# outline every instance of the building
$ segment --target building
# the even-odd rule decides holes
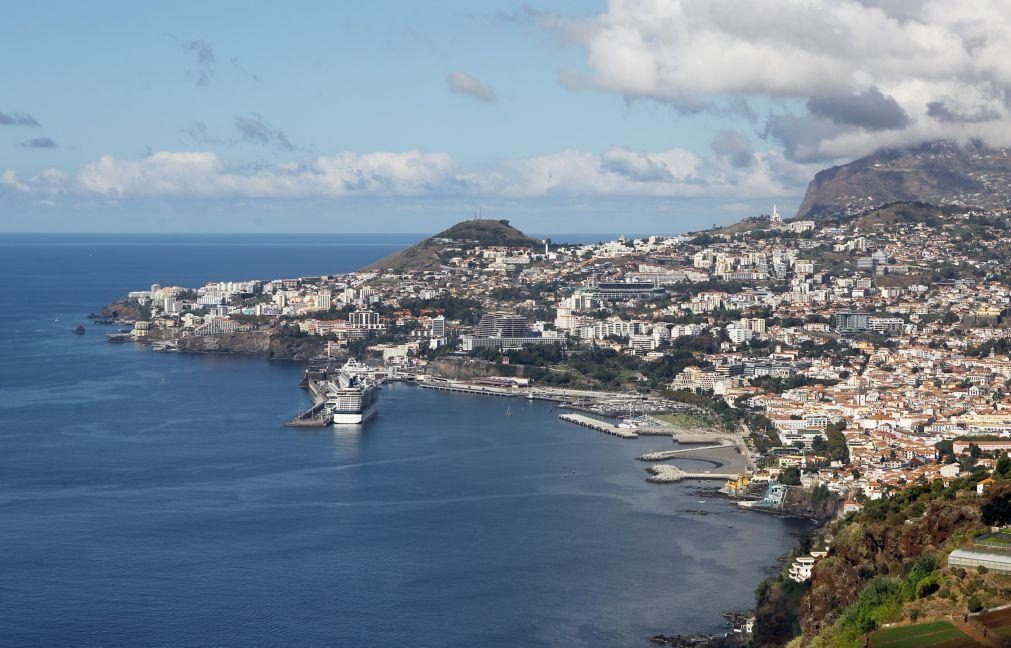
[[[564,346],[567,338],[554,334],[539,336],[508,337],[496,336],[482,337],[467,335],[461,336],[461,350],[468,352],[483,348],[489,348],[498,350],[505,349],[514,349],[529,345],[558,344]]]
[[[870,317],[868,313],[846,311],[842,311],[832,314],[832,327],[842,334],[854,334],[868,331],[870,324]]]
[[[815,556],[808,555],[796,558],[789,571],[789,577],[796,582],[803,582],[810,579],[815,561]]]
[[[532,336],[529,323],[524,317],[511,313],[498,311],[484,314],[477,325],[474,336],[478,338],[519,338]]]
[[[381,322],[379,314],[375,312],[366,310],[361,310],[349,314],[348,319],[349,324],[354,328],[368,330],[377,330],[383,328]]]
[[[446,320],[442,314],[433,318],[432,319],[432,328],[431,337],[440,339],[447,337]]]
[[[635,283],[631,282],[595,282],[588,288],[594,298],[603,301],[642,300],[649,300],[661,298],[666,296],[666,290],[652,282]]]
[[[868,326],[869,330],[886,335],[901,335],[904,329],[905,323],[901,318],[887,317],[868,317]]]
[[[948,557],[948,566],[975,569],[984,567],[991,572],[1006,575],[1011,575],[1011,553],[1002,548],[1011,544],[1011,535],[1004,533],[987,533],[976,537],[964,545],[952,551]]]

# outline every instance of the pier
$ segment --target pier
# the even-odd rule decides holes
[[[526,392],[520,389],[486,386],[481,386],[469,384],[434,381],[419,381],[415,383],[420,388],[471,394],[487,395],[511,398],[525,396]]]
[[[295,417],[285,424],[289,427],[324,427],[328,425],[332,422],[332,418],[325,408],[325,401],[320,401],[309,408],[301,412]]]
[[[559,419],[622,438],[632,439],[638,437],[638,433],[634,429],[624,428],[584,415],[567,413],[559,415]]]
[[[636,458],[640,461],[651,462],[656,462],[663,461],[674,458],[681,454],[721,448],[733,446],[732,442],[727,441],[717,445],[662,451],[654,451],[645,453]]]
[[[672,483],[687,479],[715,479],[725,481],[735,481],[740,478],[740,474],[736,473],[694,472],[685,471],[676,466],[669,464],[659,464],[648,467],[647,470],[651,475],[646,481],[652,483]]]

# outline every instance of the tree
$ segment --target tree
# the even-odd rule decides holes
[[[800,470],[795,466],[790,466],[783,471],[780,477],[780,482],[786,485],[790,485],[799,486],[801,482],[800,479]]]
[[[993,474],[994,478],[1004,480],[1011,478],[1011,459],[1006,454],[1002,454],[1000,458],[997,460]]]
[[[998,490],[992,487],[990,496],[981,508],[981,518],[984,523],[991,526],[1002,526],[1011,522],[1011,490],[1006,488]]]

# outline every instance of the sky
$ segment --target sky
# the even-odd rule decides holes
[[[285,3],[191,2],[12,3],[4,8],[0,34],[0,232],[432,232],[474,214],[509,219],[528,231],[669,233],[731,222],[772,210],[793,215],[814,172],[890,146],[978,138],[994,145],[1011,145],[1009,90],[1011,78],[1011,0],[920,2],[887,0],[643,0],[515,2],[510,0],[340,3],[291,0]]]

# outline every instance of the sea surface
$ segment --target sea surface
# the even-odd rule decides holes
[[[197,286],[209,280],[291,277],[353,270],[416,239],[412,236],[0,236],[0,646],[90,647],[283,646],[648,646],[650,634],[724,630],[720,612],[751,607],[754,588],[792,545],[801,523],[737,511],[725,500],[699,498],[697,484],[649,485],[636,454],[665,446],[661,438],[624,441],[557,420],[558,411],[548,404],[508,401],[487,397],[435,393],[400,384],[383,388],[378,416],[366,426],[302,431],[281,427],[307,400],[299,388],[300,365],[260,359],[163,354],[103,340],[110,328],[91,324],[84,316],[126,293],[155,283]],[[79,322],[88,328],[85,336],[71,334]]]

